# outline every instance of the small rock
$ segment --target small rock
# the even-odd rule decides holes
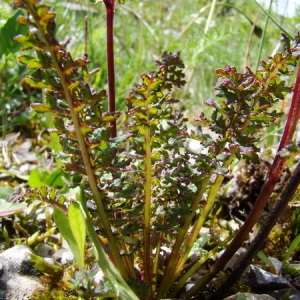
[[[242,279],[243,282],[251,287],[255,292],[259,291],[274,290],[288,288],[292,287],[288,280],[282,277],[268,272],[256,266],[252,265],[250,265],[250,266],[243,276]]]
[[[0,278],[2,276],[4,271],[4,267],[2,263],[1,262],[0,260]]]
[[[29,255],[33,253],[31,249],[25,245],[19,245],[4,251],[0,255],[0,272],[1,276],[0,283],[0,299],[7,300],[22,300],[31,299],[31,295],[34,291],[39,290],[45,288],[38,282],[33,277],[36,273]]]
[[[268,294],[275,298],[277,300],[285,299],[294,300],[299,300],[300,298],[300,293],[297,289],[292,287],[293,288],[279,289],[281,290],[268,291]]]
[[[277,259],[273,257],[269,257],[269,259],[272,263],[275,269],[277,275],[281,275],[282,273],[282,266],[283,266],[281,262]]]
[[[28,261],[32,261],[30,259],[30,254],[33,254],[32,250],[27,246],[25,245],[19,245],[12,248],[6,250],[0,254],[0,261],[5,268],[5,270],[9,270],[11,272],[15,273],[19,273],[21,267],[25,262],[25,265]]]
[[[238,265],[240,261],[242,261],[243,258],[247,251],[245,248],[242,247],[237,250],[237,251],[228,262],[225,266],[224,269],[224,271],[228,270],[232,270],[234,269],[236,265]],[[219,256],[220,258],[225,251],[225,250],[223,250],[218,254],[218,258]]]
[[[37,251],[37,255],[38,255],[44,258],[48,257],[50,258],[54,253],[54,248],[47,244],[42,244]]]
[[[44,262],[46,262],[48,264],[53,265],[54,263],[54,262],[53,258],[46,257],[44,258]]]
[[[223,299],[224,300],[236,300],[240,299],[255,300],[274,300],[276,299],[266,294],[261,294],[243,293],[237,293],[239,294],[232,295],[228,297]]]
[[[65,264],[69,264],[73,263],[74,259],[74,256],[72,252],[68,249],[67,249],[62,248],[57,251],[56,251],[52,257],[52,258],[58,262],[59,262],[64,265]]]

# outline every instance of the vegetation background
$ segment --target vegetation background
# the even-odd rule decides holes
[[[241,0],[237,1],[229,0],[210,1],[200,0],[187,0],[183,2],[178,0],[151,1],[131,0],[124,5],[118,5],[115,17],[115,55],[116,63],[117,107],[120,111],[125,107],[124,98],[141,73],[154,68],[154,62],[164,50],[169,51],[180,50],[182,58],[186,66],[187,84],[178,96],[185,100],[183,107],[189,115],[190,119],[197,116],[203,108],[202,103],[203,99],[214,96],[214,86],[217,80],[215,70],[228,64],[237,67],[238,71],[243,72],[245,66],[255,69],[260,59],[265,59],[275,51],[281,37],[281,29],[270,19],[266,25],[266,16],[256,1]],[[69,48],[74,57],[83,55],[85,46],[85,18],[88,17],[88,25],[87,52],[91,62],[91,68],[98,67],[102,68],[92,85],[98,88],[106,88],[105,43],[105,10],[102,4],[96,4],[89,0],[77,0],[67,1],[49,0],[48,2],[57,13],[57,35],[62,40],[70,39]],[[26,124],[28,116],[23,114],[28,110],[28,104],[36,100],[37,95],[26,90],[23,94],[20,79],[27,71],[25,67],[17,63],[18,53],[0,53],[0,107],[2,118],[2,132],[13,131],[13,127],[21,123]],[[271,14],[275,21],[293,36],[299,27],[300,19],[300,11],[296,10],[294,16],[282,15],[276,12],[295,4],[295,0],[287,0],[283,7],[282,1],[273,0]],[[0,27],[13,13],[10,0],[0,0]],[[270,5],[265,3],[264,7],[267,11]],[[15,111],[14,118],[10,115]],[[262,36],[260,30],[265,30]]]

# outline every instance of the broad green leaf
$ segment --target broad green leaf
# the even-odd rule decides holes
[[[50,173],[46,171],[42,171],[38,168],[35,168],[35,169],[31,171],[29,178],[28,183],[30,187],[35,187],[39,188],[45,185],[49,187],[62,187],[64,184],[62,178],[65,174],[63,170],[60,168],[56,169],[54,172]]]
[[[28,183],[30,187],[35,187],[39,188],[44,185],[45,185],[46,180],[48,176],[48,172],[46,171],[41,171],[41,170],[37,168],[33,170],[32,170],[29,177]]]
[[[65,174],[63,170],[60,167],[53,172],[51,173],[45,182],[45,184],[49,186],[50,187],[62,187],[64,184],[63,178]]]
[[[78,265],[79,269],[83,267],[83,258],[78,247],[77,242],[73,234],[69,221],[69,217],[66,215],[61,211],[55,208],[54,209],[54,216],[56,225],[59,231],[63,237],[67,242],[74,256],[75,260]]]
[[[4,26],[0,29],[0,57],[5,54],[14,53],[18,51],[21,47],[21,45],[17,43],[14,39],[16,35],[22,34],[26,34],[28,31],[28,27],[23,26],[19,24],[16,20],[18,16],[23,15],[23,14],[22,10],[18,9],[12,17],[8,19]]]
[[[6,199],[11,196],[14,192],[14,189],[12,187],[8,186],[1,186],[0,189],[0,199]]]
[[[0,199],[0,217],[2,217],[12,215],[16,213],[20,212],[26,208],[27,207],[26,203],[19,203],[7,202],[6,200],[2,199]]]
[[[77,245],[78,250],[76,253],[78,252],[78,257],[75,256],[75,258],[79,268],[85,267],[84,266],[84,247],[85,243],[86,231],[85,221],[82,215],[79,204],[75,202],[72,202],[69,208],[68,213],[70,228],[72,232]]]

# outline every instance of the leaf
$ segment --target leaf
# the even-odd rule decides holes
[[[63,237],[67,242],[74,256],[75,260],[78,265],[79,268],[82,268],[84,265],[83,257],[82,253],[81,253],[76,240],[73,234],[69,220],[69,216],[65,215],[62,211],[55,208],[54,209],[54,216],[56,225],[59,231]]]
[[[42,67],[42,64],[39,59],[26,55],[24,55],[19,57],[19,62],[25,64],[27,64],[29,69],[33,69]]]
[[[65,174],[64,171],[60,168],[59,168],[52,172],[45,182],[46,185],[50,187],[62,187],[64,184],[64,180],[63,182],[62,176],[63,178]]]
[[[16,213],[18,213],[25,209],[27,207],[26,203],[17,203],[7,202],[6,200],[2,199],[0,199],[0,217],[3,217],[15,214]],[[1,187],[0,191],[3,192]]]
[[[41,170],[37,168],[33,170],[32,170],[29,177],[28,184],[31,187],[35,187],[39,188],[44,185],[45,185],[45,183],[48,173],[47,171],[41,171]]]
[[[60,168],[56,169],[54,172],[50,173],[46,171],[42,171],[38,168],[35,168],[35,169],[31,171],[29,178],[28,183],[30,187],[35,187],[39,188],[45,185],[49,187],[61,187],[65,184],[62,178],[65,174],[63,170]]]
[[[297,249],[300,242],[300,235],[297,235],[290,245],[287,251],[284,256],[283,261],[283,262],[287,262],[291,257],[293,253]]]
[[[21,49],[21,45],[16,43],[14,39],[16,35],[22,34],[26,34],[28,31],[28,27],[25,27],[19,24],[16,20],[20,15],[24,15],[21,9],[18,9],[12,17],[7,20],[3,27],[1,27],[0,32],[0,57],[5,54],[14,53]]]
[[[13,192],[14,194],[14,189],[12,187],[8,186],[1,186],[0,189],[0,199],[6,199],[11,196],[12,196]]]
[[[131,300],[137,300],[139,299],[128,285],[114,265],[104,250],[99,241],[99,238],[94,228],[91,220],[89,216],[89,213],[86,206],[86,201],[82,187],[79,196],[80,203],[84,214],[87,219],[87,231],[91,239],[92,239],[98,264],[107,278],[112,284],[117,293],[120,295],[120,299]]]
[[[79,204],[75,202],[72,202],[70,206],[68,211],[68,215],[70,227],[77,245],[78,251],[75,252],[78,253],[78,257],[76,257],[74,252],[75,259],[77,263],[79,268],[85,267],[84,266],[84,247],[85,243],[86,231],[85,221],[82,215]]]
[[[29,76],[27,77],[23,80],[23,81],[28,84],[29,84],[31,88],[35,88],[40,89],[46,88],[51,89],[51,85],[48,84],[44,81],[42,81],[38,79],[36,79],[30,76]]]
[[[44,273],[45,274],[47,274],[58,277],[63,275],[63,268],[57,264],[51,264],[46,262],[43,258],[39,256],[34,254],[30,254],[30,257],[32,261],[34,264],[34,269]]]

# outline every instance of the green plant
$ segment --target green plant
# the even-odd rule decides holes
[[[28,28],[20,25],[16,20],[19,16],[23,14],[23,10],[12,11],[9,5],[2,3],[0,13],[0,21],[3,13],[3,15],[8,16],[4,25],[0,27],[0,113],[1,117],[0,119],[1,135],[4,137],[7,133],[23,126],[24,127],[30,128],[27,123],[34,117],[23,107],[29,106],[33,95],[38,95],[30,90],[29,87],[22,86],[22,82],[17,79],[28,74],[26,68],[18,63],[16,54],[22,46],[14,41],[14,37],[18,34],[27,34]]]
[[[135,85],[126,98],[127,109],[124,113],[126,127],[121,127],[117,135],[116,121],[121,113],[115,111],[113,51],[111,36],[114,1],[104,1],[108,12],[108,37],[109,92],[110,112],[104,112],[103,103],[106,99],[106,92],[93,90],[87,82],[98,70],[88,71],[88,56],[74,59],[67,49],[67,44],[59,42],[55,35],[55,13],[50,11],[50,7],[35,0],[14,1],[16,6],[25,8],[27,15],[17,18],[20,23],[31,28],[28,35],[15,37],[24,49],[35,49],[36,56],[22,55],[19,62],[26,64],[31,69],[39,69],[42,79],[31,76],[23,80],[32,87],[45,89],[45,103],[31,105],[36,112],[52,114],[64,154],[60,155],[67,172],[76,177],[74,184],[80,186],[77,199],[69,201],[53,188],[39,187],[31,191],[43,201],[53,204],[59,229],[70,243],[78,265],[83,266],[85,230],[94,247],[97,260],[105,275],[114,287],[116,296],[125,299],[159,299],[181,295],[188,298],[204,290],[206,285],[220,271],[246,238],[264,208],[289,157],[299,152],[297,145],[292,145],[292,138],[299,116],[300,82],[296,82],[292,104],[280,145],[268,178],[247,220],[221,257],[193,288],[186,292],[184,288],[187,281],[205,262],[211,255],[206,254],[184,269],[194,245],[204,245],[199,239],[199,232],[209,218],[225,176],[236,162],[245,159],[259,164],[258,133],[275,122],[281,115],[274,108],[279,99],[292,90],[281,77],[291,75],[299,57],[297,45],[277,54],[266,62],[261,62],[261,68],[255,72],[248,68],[245,73],[238,73],[236,69],[229,66],[217,70],[219,81],[216,88],[220,101],[206,99],[204,103],[212,109],[211,118],[201,112],[196,121],[197,131],[188,131],[186,118],[174,107],[180,101],[174,97],[174,91],[186,84],[179,52],[170,53],[164,52],[161,59],[156,62],[157,70],[141,75],[141,82]],[[225,242],[211,241],[214,247],[211,254],[226,246]],[[91,211],[87,205],[88,201],[94,202],[96,209]],[[295,43],[299,43],[298,35]],[[229,240],[233,237],[232,231]]]

